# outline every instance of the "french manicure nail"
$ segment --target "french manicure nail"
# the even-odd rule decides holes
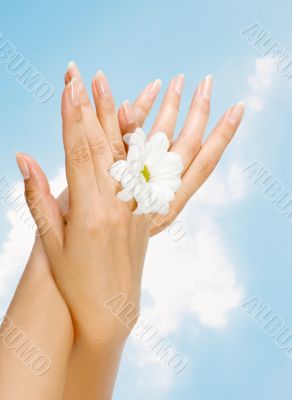
[[[161,88],[162,82],[160,79],[156,79],[155,81],[148,85],[147,89],[146,91],[148,95],[152,98],[156,98]]]
[[[95,85],[98,92],[101,97],[105,96],[110,94],[110,88],[107,79],[105,75],[102,71],[98,71],[95,76]]]
[[[26,180],[30,179],[30,171],[26,161],[25,160],[21,155],[22,154],[17,153],[16,155],[16,159],[19,169],[24,180]]]
[[[80,107],[81,103],[80,98],[80,89],[82,85],[81,84],[76,77],[73,77],[71,81],[70,80],[71,90],[70,96],[71,104],[75,107]]]
[[[201,89],[200,93],[202,97],[206,100],[210,100],[211,96],[212,86],[213,82],[213,78],[212,75],[207,75],[205,79],[204,80],[201,85]]]
[[[237,125],[241,120],[244,113],[245,105],[244,107],[244,102],[241,101],[230,110],[227,115],[227,120],[233,125]]]
[[[184,87],[185,78],[183,74],[180,74],[176,79],[174,84],[174,88],[178,95],[181,95]]]
[[[125,100],[123,103],[124,116],[126,120],[127,124],[133,124],[135,121],[135,116],[130,102],[128,101],[130,100]]]
[[[76,66],[76,65],[75,61],[70,61],[67,66],[67,71],[71,69],[72,67]]]

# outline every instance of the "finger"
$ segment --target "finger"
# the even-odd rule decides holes
[[[99,198],[96,177],[91,154],[86,135],[86,127],[84,121],[82,109],[82,100],[83,86],[75,76],[66,86],[63,93],[62,102],[63,136],[66,159],[66,171],[68,183],[70,203],[70,211],[78,211],[81,216],[86,215],[87,210],[92,208],[92,204],[96,204]]]
[[[17,163],[24,180],[25,188],[25,195],[27,203],[37,227],[39,236],[40,235],[45,246],[49,251],[53,248],[56,249],[62,249],[63,233],[63,221],[60,209],[54,197],[51,195],[48,181],[45,175],[37,163],[33,159],[26,155],[19,152],[16,156]]]
[[[70,61],[67,66],[67,69],[65,73],[64,80],[66,86],[71,80],[75,75],[77,78],[81,78],[81,75],[79,70],[75,61]]]
[[[128,100],[124,101],[118,112],[118,118],[121,131],[122,135],[134,132],[137,127],[143,127],[146,120],[150,112],[159,93],[161,86],[161,80],[157,79],[149,84],[132,104],[132,106]]]
[[[210,102],[212,86],[212,76],[208,75],[199,85],[195,93],[183,128],[179,136],[172,146],[171,150],[179,154],[183,162],[184,168],[183,173],[185,172],[200,150],[204,133],[206,129],[209,117],[210,109]]]
[[[133,107],[129,101],[130,100],[125,100],[120,108],[118,112],[118,120],[122,136],[123,135],[129,133],[133,133],[139,125],[138,125],[136,117],[134,111]]]
[[[126,158],[126,153],[122,138],[117,116],[114,100],[106,77],[102,71],[98,71],[95,76],[92,83],[92,90],[95,103],[97,116],[109,142],[111,148],[114,161],[117,161]]]
[[[214,169],[228,145],[237,131],[244,113],[244,104],[241,102],[236,105],[227,111],[212,132],[196,157],[183,177],[181,186],[176,194],[176,197],[172,205],[172,208],[177,214],[181,211],[185,204],[206,180]]]
[[[157,117],[151,130],[151,134],[161,131],[165,132],[169,139],[172,143],[172,139],[175,129],[176,123],[179,111],[180,102],[185,80],[184,76],[182,74],[174,78],[173,78],[168,89]]]
[[[102,128],[99,122],[94,109],[92,106],[84,84],[83,84],[81,75],[76,63],[70,61],[67,73],[69,80],[76,76],[82,84],[81,98],[83,117],[86,130],[86,135],[92,157],[95,173],[99,188],[102,192],[106,187],[112,185],[112,181],[107,172],[113,163],[113,158],[109,144]]]
[[[156,79],[155,81],[150,83],[138,97],[133,104],[133,108],[138,126],[142,128],[149,114],[160,91],[162,83],[160,79]]]

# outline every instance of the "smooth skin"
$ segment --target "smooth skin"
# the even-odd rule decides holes
[[[52,229],[44,233],[41,238],[51,265],[59,289],[71,313],[75,331],[75,344],[73,348],[64,398],[94,398],[107,399],[111,397],[114,380],[124,342],[129,334],[105,312],[102,302],[120,289],[139,308],[142,269],[148,238],[165,227],[184,206],[187,201],[211,173],[237,129],[243,114],[243,104],[238,104],[226,112],[204,144],[202,140],[208,120],[212,80],[209,76],[200,84],[194,96],[183,130],[170,149],[182,155],[184,166],[183,182],[171,207],[173,212],[167,217],[162,218],[160,229],[145,217],[132,217],[130,205],[121,204],[116,198],[117,185],[109,179],[105,172],[112,162],[125,156],[121,147],[121,134],[109,128],[116,125],[116,114],[110,99],[112,94],[103,90],[105,75],[98,73],[92,89],[99,118],[94,120],[88,98],[82,89],[78,100],[75,94],[82,80],[72,67],[70,72],[77,78],[67,77],[70,81],[66,86],[63,97],[64,138],[70,199],[68,212],[63,212],[49,193],[49,188],[45,177],[36,163],[28,156],[18,154],[18,161],[24,175],[28,202],[34,214],[34,203],[38,198],[38,207],[51,223]],[[164,130],[172,138],[177,117],[184,78],[180,75],[172,81],[152,130]],[[102,365],[106,364],[109,368],[104,377],[105,382],[101,382]],[[119,259],[113,258],[113,250],[119,251]],[[135,119],[143,107],[137,113],[133,104]],[[102,85],[96,87],[96,81],[102,81]],[[69,313],[64,306],[64,316]],[[119,240],[112,240],[116,233]],[[139,232],[138,225],[144,226]],[[109,135],[104,125],[110,130]],[[64,355],[58,355],[58,360]]]
[[[37,236],[31,255],[8,311],[8,315],[13,321],[14,325],[22,329],[26,334],[52,361],[52,366],[43,377],[37,376],[17,358],[13,352],[0,342],[0,397],[4,400],[18,399],[25,400],[43,400],[79,398],[88,398],[88,392],[98,384],[101,391],[104,386],[113,387],[113,383],[109,380],[114,380],[115,372],[110,373],[109,365],[116,365],[115,357],[112,352],[106,354],[106,346],[104,346],[104,357],[94,349],[90,348],[85,351],[81,350],[79,345],[74,340],[74,330],[70,313],[56,285],[51,268],[39,237]],[[156,81],[150,83],[139,96],[132,106],[125,100],[118,113],[121,133],[132,132],[132,127],[137,125],[142,126],[151,109],[160,89],[160,83]],[[66,189],[57,200],[62,213],[66,214],[68,210],[68,195]],[[78,397],[77,392],[71,397],[66,391],[76,386],[84,394]],[[3,326],[0,332],[0,339],[8,332]],[[89,378],[91,369],[99,378]],[[63,398],[64,386],[68,374],[68,384]],[[71,377],[75,364],[79,372]],[[100,372],[96,366],[96,360],[100,361]],[[75,69],[71,67],[65,78],[70,74]],[[89,388],[84,390],[84,386],[89,380]],[[88,362],[93,356],[92,368]],[[17,385],[13,384],[17,375]],[[82,368],[83,362],[86,368]]]

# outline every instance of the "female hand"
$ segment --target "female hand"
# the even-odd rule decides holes
[[[209,110],[211,87],[211,80],[208,76],[199,86],[194,96],[189,114],[181,134],[171,148],[181,155],[184,165],[183,183],[171,207],[171,211],[167,217],[161,217],[161,222],[157,225],[157,219],[150,221],[151,234],[154,234],[172,221],[188,199],[203,182],[211,172],[219,159],[222,153],[234,134],[240,122],[243,112],[242,103],[227,111],[202,148],[200,145],[207,122]],[[70,221],[69,217],[72,212],[70,195],[70,205],[68,213],[68,197],[65,193],[60,200],[64,212],[54,205],[54,200],[49,196],[47,182],[37,165],[27,156],[19,155],[19,162],[26,178],[27,198],[37,220],[36,210],[40,208],[32,206],[41,202],[40,213],[42,217],[44,208],[50,209],[50,213],[45,215],[51,222],[64,217],[62,221],[62,234],[66,229],[63,225]],[[152,131],[165,130],[170,138],[175,126],[184,78],[180,76],[173,79],[166,95],[158,117]],[[97,321],[104,322],[106,329],[101,329],[102,334],[108,331],[107,344],[114,339],[119,341],[127,335],[120,323],[116,326],[116,322],[107,315],[105,319],[103,315],[98,315],[96,321],[92,315],[92,306],[86,311],[88,318],[83,319],[85,323],[90,323],[93,329],[77,330],[78,335],[83,335],[98,344],[105,339],[96,328]],[[109,122],[114,114],[109,94],[105,89],[104,75],[99,73],[96,78],[99,82],[99,90],[93,90],[98,116],[101,112],[105,112],[106,117],[100,118],[103,127],[108,126],[110,131],[111,126],[116,124],[116,121]],[[104,130],[114,154],[113,161],[124,157],[124,151],[121,147],[121,134],[134,130],[138,126],[142,126],[143,118],[138,122],[129,123],[127,110],[121,109],[119,113],[121,132],[109,134]],[[134,121],[133,115],[138,118],[144,115],[144,121],[153,101],[151,89],[157,90],[160,82],[156,82],[148,87],[134,104],[131,121]],[[71,369],[69,391],[69,397],[77,393],[79,388],[83,392],[84,384],[84,373],[79,385],[76,381],[80,373],[80,361],[83,357],[83,350],[77,351],[77,357]],[[73,126],[80,125],[83,118],[88,132],[95,132],[91,129],[92,113],[87,99],[82,105],[83,117],[71,124]],[[84,279],[83,271],[76,265],[73,271],[69,270],[70,266],[63,266],[64,271],[68,267],[68,273],[80,272],[82,278],[79,285],[84,289]],[[78,75],[75,65],[69,71],[66,77],[67,82],[72,79],[72,75]],[[47,235],[48,232],[44,231],[45,240],[54,244],[53,237],[59,239],[57,235]],[[127,294],[128,300],[137,305],[140,297],[136,293],[133,298]],[[78,307],[72,304],[65,298],[71,310],[76,329],[80,321],[76,323],[72,309]],[[119,274],[119,285],[111,287],[122,287],[125,294],[124,285],[126,279],[122,280]],[[80,255],[74,247],[72,252],[75,263]],[[101,294],[97,309],[101,308],[103,313],[105,309],[101,307],[104,299]],[[97,377],[92,379],[93,392],[92,398],[96,398],[96,387],[93,383]],[[145,246],[138,246],[138,253],[143,257]],[[75,279],[69,279],[73,287],[79,279],[75,275]],[[83,240],[91,233],[81,230]],[[123,124],[126,120],[131,129],[123,128]],[[96,266],[90,266],[89,271],[96,272]],[[87,304],[90,300],[90,296],[82,298]],[[74,288],[69,287],[68,294],[74,292]],[[70,241],[76,244],[76,234],[75,239]],[[70,229],[66,235],[69,239]],[[108,248],[113,249],[111,242]],[[67,244],[63,242],[63,250]],[[52,269],[56,277],[55,268]],[[144,220],[147,227],[149,223]],[[127,103],[123,106],[130,107]],[[85,365],[89,362],[86,358]],[[130,295],[134,291],[129,290]],[[102,362],[102,370],[105,364]],[[132,275],[133,270],[129,270]],[[136,288],[140,287],[139,283]],[[85,281],[88,285],[88,280]],[[100,359],[100,352],[98,358]]]
[[[119,293],[124,293],[128,300],[137,305],[137,314],[139,305],[141,274],[149,233],[149,220],[145,217],[136,217],[132,215],[130,206],[120,202],[115,196],[117,188],[107,171],[114,161],[122,155],[120,144],[124,147],[111,95],[107,95],[105,88],[105,77],[99,73],[100,80],[93,85],[93,92],[100,118],[104,126],[108,126],[109,142],[92,108],[79,74],[74,77],[65,87],[62,103],[63,129],[70,203],[68,213],[63,213],[55,200],[50,194],[47,180],[37,164],[28,156],[18,154],[18,161],[25,178],[26,196],[30,208],[39,228],[42,241],[51,265],[56,282],[71,312],[77,337],[98,343],[114,340],[124,340],[129,333],[128,328],[121,326],[114,316],[109,315],[104,306],[106,302]],[[50,229],[44,229],[40,222],[39,214],[49,222]],[[144,115],[153,103],[154,95],[144,110]]]
[[[210,103],[213,79],[210,75],[201,82],[195,92],[187,115],[182,129],[176,140],[173,141],[180,103],[180,99],[183,85],[183,76],[173,79],[167,92],[157,117],[151,130],[150,135],[158,131],[166,132],[171,144],[170,150],[180,155],[184,166],[182,176],[182,184],[177,192],[174,200],[170,205],[170,210],[167,216],[160,216],[156,215],[151,218],[151,235],[154,235],[163,230],[173,222],[193,195],[207,179],[216,166],[226,148],[232,139],[238,128],[244,113],[244,104],[240,102],[226,111],[211,132],[207,139],[203,141],[210,114]]]
[[[195,93],[190,110],[182,131],[178,138],[171,147],[171,149],[181,155],[184,164],[183,181],[182,185],[177,194],[175,199],[171,205],[171,210],[167,217],[160,217],[159,224],[156,217],[154,223],[152,218],[150,225],[151,235],[156,233],[172,222],[172,221],[184,206],[187,201],[192,195],[207,178],[214,168],[221,156],[225,148],[235,133],[243,114],[243,107],[241,103],[228,110],[213,131],[203,146],[201,144],[203,136],[207,123],[209,114],[212,79],[208,76],[199,86]],[[152,133],[161,130],[165,131],[171,140],[174,132],[184,80],[183,76],[178,76],[172,80],[162,105],[161,109],[152,129]],[[112,106],[108,101],[106,94],[108,87],[102,74],[98,74],[101,81],[100,89],[96,91],[93,87],[94,96],[97,108],[97,114],[101,116],[103,127],[107,126],[109,131],[116,123],[111,124],[111,119],[114,111]],[[114,160],[122,158],[125,154],[122,145],[121,136],[117,129],[112,131],[108,136],[109,141],[115,155]],[[109,116],[108,121],[98,110],[103,109],[109,111],[104,114]],[[104,167],[107,168],[111,165],[109,161]],[[70,69],[67,78],[67,81],[70,77]],[[101,93],[106,97],[96,95]],[[133,121],[133,130],[136,124]],[[80,74],[75,70],[75,75]]]
[[[163,230],[173,222],[185,206],[188,201],[212,173],[223,153],[237,131],[244,113],[244,104],[240,102],[226,111],[204,143],[204,137],[210,114],[210,103],[212,90],[213,78],[209,75],[200,83],[195,92],[182,129],[178,137],[174,140],[176,124],[180,106],[181,97],[184,85],[184,75],[178,75],[172,79],[169,86],[158,114],[151,130],[150,135],[158,131],[166,132],[171,144],[170,149],[180,155],[184,165],[182,180],[182,184],[177,193],[175,200],[171,203],[170,210],[167,216],[160,216],[156,215],[151,217],[151,236],[156,234]],[[153,104],[153,97],[148,95],[150,87],[155,97],[160,83],[158,80],[149,85],[133,104],[133,110],[127,101],[119,111],[119,117],[122,134],[133,131],[138,127],[142,127]],[[121,138],[113,142],[118,144],[119,150],[114,151],[122,156],[115,159],[124,158],[125,154],[123,148],[121,149]],[[66,77],[67,83],[70,76],[79,72],[75,69],[69,71]],[[97,110],[100,104],[96,102]],[[63,202],[65,207],[68,202]]]
[[[107,342],[108,346],[97,347],[95,342],[92,346],[80,341],[80,337],[73,344],[74,334],[71,316],[53,278],[51,268],[43,248],[40,237],[37,237],[33,250],[23,275],[8,311],[9,318],[33,339],[49,356],[52,366],[39,383],[39,376],[35,377],[5,346],[1,346],[1,364],[5,365],[5,373],[1,374],[0,386],[3,399],[25,395],[31,398],[51,399],[56,398],[73,399],[88,398],[111,398],[116,372],[119,362],[121,349],[114,349],[109,337]],[[128,102],[124,102],[118,113],[120,126],[123,133],[131,131],[135,115],[140,120],[139,125],[142,125],[154,102],[160,88],[160,81],[158,80],[149,84],[135,102],[132,108]],[[61,211],[64,216],[68,211],[68,197],[65,191],[57,200]],[[66,81],[72,73],[79,74],[76,65],[71,63],[70,69],[66,74]],[[38,200],[37,191],[35,191],[37,197],[34,202],[36,214],[38,209]],[[18,386],[13,385],[15,372],[18,377]],[[37,182],[42,187],[47,183],[41,179]],[[102,103],[110,103],[108,98]],[[95,80],[100,80],[100,74]]]

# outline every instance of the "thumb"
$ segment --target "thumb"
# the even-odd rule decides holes
[[[58,247],[62,245],[63,231],[63,221],[60,209],[55,198],[51,195],[48,181],[46,176],[43,172],[38,164],[30,157],[22,153],[17,153],[16,156],[17,163],[24,180],[25,190],[25,195],[27,203],[38,229],[38,233],[41,238],[45,248],[49,250]]]

